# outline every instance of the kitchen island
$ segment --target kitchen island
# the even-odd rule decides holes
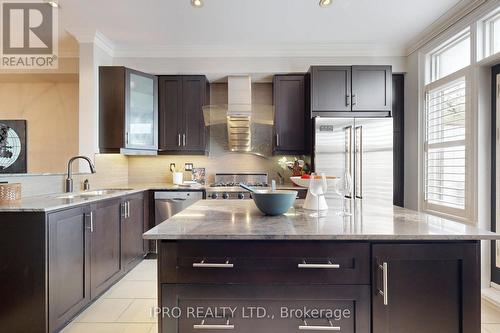
[[[158,277],[159,333],[194,332],[200,330],[232,330],[236,332],[286,332],[309,331],[432,333],[480,332],[480,239],[500,239],[499,235],[467,225],[393,206],[371,205],[357,206],[355,217],[338,216],[333,208],[318,218],[302,208],[300,199],[285,215],[274,217],[262,215],[251,200],[208,201],[202,200],[144,234],[144,238],[159,240]]]

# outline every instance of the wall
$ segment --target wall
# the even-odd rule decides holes
[[[418,64],[419,61],[418,52],[415,52],[408,57],[407,62],[407,74],[405,77],[405,135],[404,146],[405,152],[404,163],[405,167],[404,169],[405,207],[411,209],[418,210],[419,206],[419,153],[419,120],[420,92],[419,77],[418,73],[419,69]]]
[[[68,159],[78,153],[78,74],[0,74],[0,119],[20,119],[27,120],[27,151],[28,173],[59,173],[65,170],[64,166]]]

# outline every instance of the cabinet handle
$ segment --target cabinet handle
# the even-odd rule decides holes
[[[130,216],[130,203],[131,202],[127,201],[125,203],[125,214],[126,216],[124,217],[129,218]]]
[[[353,94],[352,97],[352,103],[353,107],[355,105],[357,105],[357,98],[356,94]]]
[[[230,324],[229,319],[226,322],[226,324],[215,324],[211,325],[209,324],[205,324],[205,319],[203,319],[201,323],[202,324],[193,324],[193,329],[215,330],[232,330],[236,327],[232,324]]]
[[[382,290],[378,290],[378,293],[383,296],[383,303],[386,307],[388,304],[388,264],[387,262],[383,262],[383,264],[378,266],[379,269],[382,270],[383,280],[383,288]]]
[[[350,106],[350,102],[351,96],[350,95],[346,95],[346,106]]]
[[[338,326],[333,326],[331,320],[328,320],[329,326],[316,326],[308,325],[306,321],[307,320],[303,320],[304,324],[299,326],[299,330],[314,331],[341,331],[341,328]]]
[[[186,146],[186,134],[183,134],[183,146]]]
[[[181,134],[178,134],[177,141],[178,146],[180,147],[181,145]]]
[[[305,260],[304,259],[303,263],[298,264],[298,268],[305,269],[339,269],[340,267],[340,265],[339,264],[335,264],[330,261],[329,260],[327,264],[307,264]]]
[[[89,220],[90,224],[89,222],[90,226],[88,228],[92,234],[93,230],[94,232],[93,219],[93,213],[91,210],[90,213],[88,215],[90,222]]]
[[[126,145],[128,145],[129,141],[129,134],[130,133],[126,132]]]
[[[233,268],[234,266],[234,264],[229,263],[229,260],[228,260],[224,263],[205,263],[205,261],[203,259],[201,262],[197,263],[193,263],[193,267],[198,268]]]
[[[276,134],[276,146],[279,147],[280,146],[279,135],[280,134]]]

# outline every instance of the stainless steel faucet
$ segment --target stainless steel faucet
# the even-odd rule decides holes
[[[85,156],[75,156],[70,159],[68,163],[68,170],[67,177],[65,183],[65,191],[66,193],[73,192],[73,188],[72,169],[72,164],[74,160],[79,159],[83,159],[87,161],[90,167],[91,174],[92,173],[96,173],[95,167],[89,158]]]

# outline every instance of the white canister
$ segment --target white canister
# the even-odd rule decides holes
[[[178,185],[182,185],[183,183],[183,172],[173,172],[173,184]]]

